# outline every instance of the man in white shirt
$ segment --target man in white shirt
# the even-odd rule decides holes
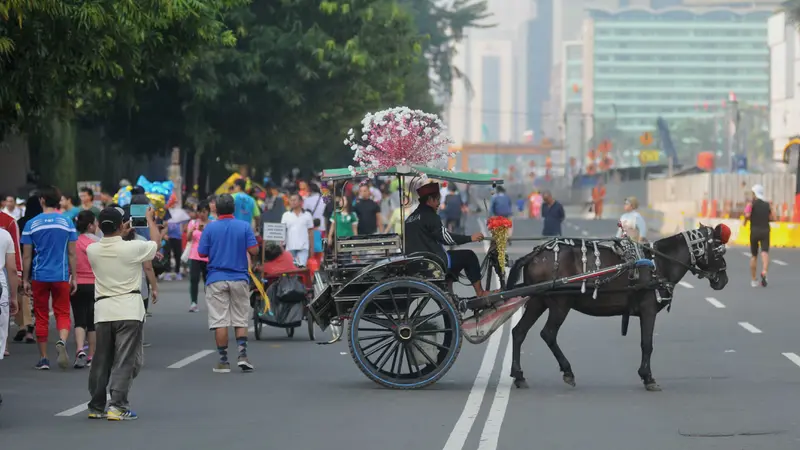
[[[290,211],[285,212],[282,217],[281,222],[287,227],[285,246],[286,250],[290,252],[295,260],[298,267],[305,267],[307,263],[309,255],[309,250],[313,241],[313,230],[314,228],[312,215],[303,210],[302,198],[297,194],[293,194],[290,198]]]
[[[131,221],[123,222],[124,211],[117,207],[109,207],[100,212],[98,220],[104,236],[101,240],[87,246],[87,255],[95,276],[95,297],[96,349],[89,377],[89,389],[91,400],[88,405],[89,419],[132,420],[139,418],[129,407],[128,392],[141,367],[142,357],[142,333],[145,310],[141,289],[142,281],[142,263],[152,261],[158,250],[158,240],[161,235],[155,222],[153,208],[148,208],[146,215],[151,241],[132,240],[126,241],[122,238],[130,232]],[[150,297],[153,303],[157,302],[157,291],[151,287]],[[110,392],[110,401],[106,404],[106,391]]]
[[[0,228],[0,251],[3,255],[0,259],[0,289],[2,292],[0,295],[0,360],[4,359],[4,352],[7,342],[8,332],[9,328],[10,316],[17,313],[18,306],[17,297],[17,293],[19,281],[17,271],[15,256],[16,252],[14,242],[10,234],[4,229]],[[0,405],[2,405],[2,398],[0,395]]]
[[[321,190],[318,184],[311,182],[309,186],[311,193],[303,202],[303,209],[310,213],[313,219],[319,219],[321,224],[320,226],[320,230],[325,231],[325,219],[324,217],[325,203],[321,194]]]

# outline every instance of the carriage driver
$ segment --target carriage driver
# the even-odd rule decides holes
[[[482,288],[480,281],[481,277],[480,264],[477,255],[471,249],[445,251],[445,245],[449,246],[460,245],[471,242],[480,242],[485,238],[480,232],[470,236],[451,233],[444,226],[437,212],[440,205],[440,187],[438,183],[430,183],[420,187],[417,191],[419,198],[419,207],[406,219],[405,232],[405,251],[407,255],[417,252],[428,252],[436,255],[447,264],[448,278],[457,279],[459,273],[463,270],[475,290],[476,296],[480,297],[490,294]]]

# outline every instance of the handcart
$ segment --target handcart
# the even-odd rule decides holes
[[[311,341],[315,341],[315,323],[308,309],[308,305],[313,293],[311,271],[307,268],[302,268],[278,274],[270,274],[262,273],[260,278],[261,286],[251,290],[251,304],[253,308],[253,317],[255,337],[260,341],[264,325],[280,328],[284,328],[288,337],[294,337],[295,329],[302,326],[303,319],[307,322],[308,336]],[[275,299],[265,298],[270,286],[283,277],[297,277],[306,288],[305,299],[302,303],[302,319],[283,323],[276,320],[275,311]]]

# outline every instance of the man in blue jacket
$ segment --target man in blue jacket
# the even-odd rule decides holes
[[[553,197],[550,191],[544,191],[542,194],[542,198],[544,203],[542,206],[542,216],[544,223],[542,234],[544,236],[561,236],[562,234],[561,225],[565,218],[565,214],[563,206],[557,201]]]

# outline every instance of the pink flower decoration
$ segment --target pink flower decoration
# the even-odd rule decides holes
[[[448,151],[448,146],[453,142],[445,133],[446,128],[437,115],[402,107],[398,107],[366,115],[362,121],[362,131],[359,139],[354,130],[350,130],[344,144],[349,146],[355,152],[354,159],[362,169],[366,169],[370,175],[397,166],[411,166],[420,165],[429,166],[441,164],[454,155]],[[356,170],[351,165],[351,172]]]

